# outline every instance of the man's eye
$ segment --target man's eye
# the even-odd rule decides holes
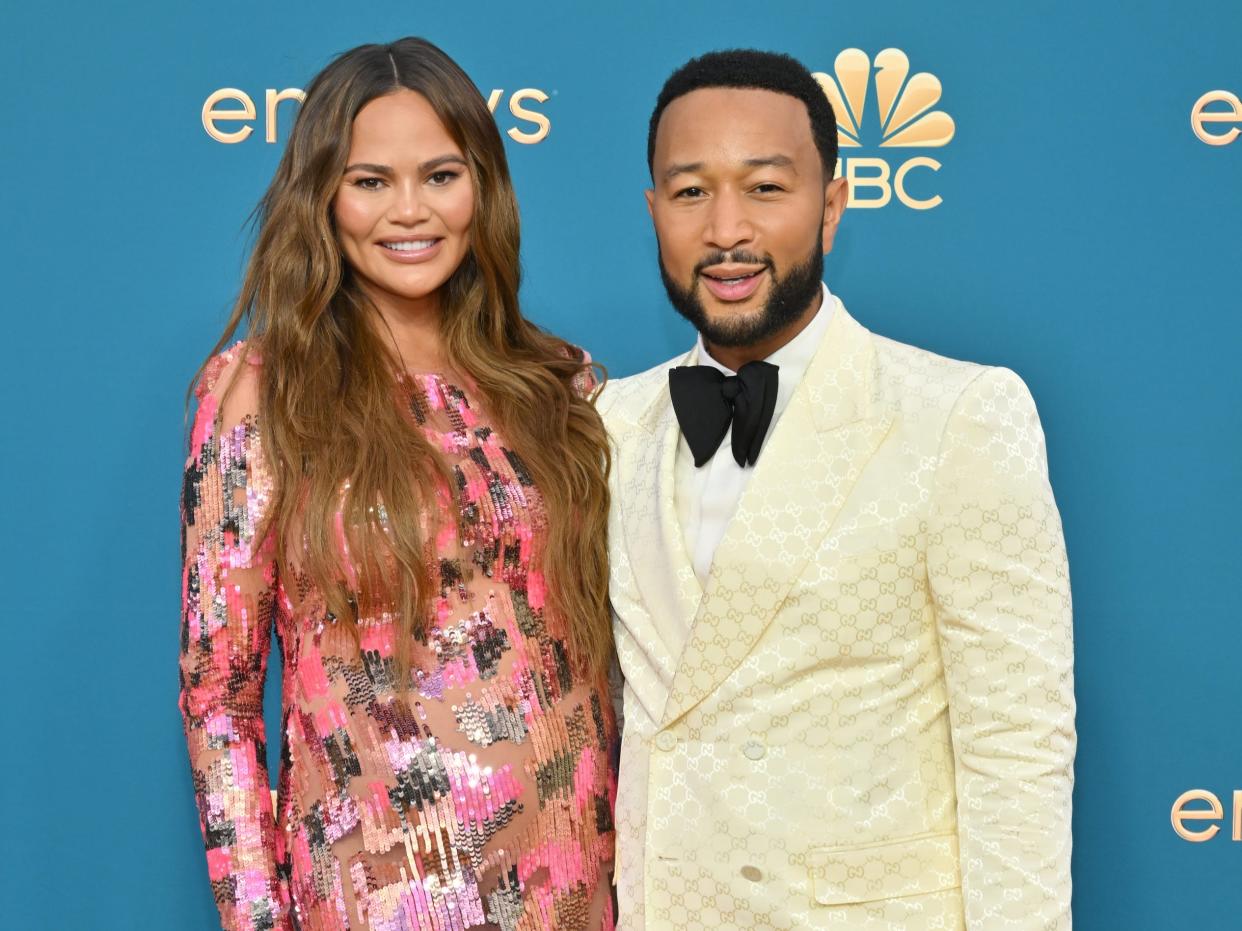
[[[756,186],[754,190],[758,193],[764,194],[781,192],[783,190],[779,185],[772,183],[763,183]]]
[[[445,170],[443,171],[438,171],[429,176],[428,182],[436,186],[443,186],[448,184],[454,179],[458,177],[459,173],[453,171]]]
[[[702,196],[704,192],[700,189],[696,187],[687,187],[676,192],[674,196],[677,198],[696,198]]]

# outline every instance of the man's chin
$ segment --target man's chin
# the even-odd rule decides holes
[[[703,306],[706,325],[714,329],[730,329],[751,328],[761,320],[765,311],[765,304],[761,301],[754,301],[743,304],[732,304],[720,305],[704,302]]]
[[[716,345],[733,348],[748,345],[763,328],[764,318],[764,305],[760,302],[757,307],[752,307],[747,312],[735,307],[728,313],[717,313],[708,307],[705,319],[699,329],[706,342]]]

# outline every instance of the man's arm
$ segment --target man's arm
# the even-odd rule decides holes
[[[1067,931],[1071,926],[1071,807],[1075,748],[1071,595],[1061,522],[1048,480],[1044,438],[1031,395],[1019,377],[1005,369],[988,369],[964,390],[948,419],[943,437],[929,525],[928,570],[947,684],[955,763],[962,882],[967,928],[971,931]]]

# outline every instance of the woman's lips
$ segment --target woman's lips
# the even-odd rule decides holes
[[[762,268],[755,272],[741,277],[723,278],[701,273],[700,277],[708,289],[717,299],[727,302],[737,302],[746,300],[756,292],[767,273],[767,268]]]
[[[405,241],[380,241],[377,246],[390,260],[403,264],[416,264],[427,261],[435,256],[441,248],[443,239],[437,238],[428,238],[423,240]]]

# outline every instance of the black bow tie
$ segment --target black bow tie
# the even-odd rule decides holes
[[[669,371],[669,382],[672,401],[679,424],[693,454],[696,467],[701,467],[713,457],[731,424],[733,457],[739,466],[754,465],[771,422],[776,402],[778,378],[778,366],[762,361],[751,361],[741,366],[736,375],[727,376],[717,368],[705,365],[677,367]]]

